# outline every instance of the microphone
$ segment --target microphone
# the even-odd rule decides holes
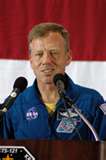
[[[58,73],[60,74],[56,74],[53,79],[53,81],[56,86],[58,90],[58,92],[60,96],[60,98],[62,98],[64,102],[66,111],[70,120],[71,120],[70,114],[67,108],[67,105],[74,109],[74,110],[79,116],[88,127],[91,131],[96,141],[99,141],[99,138],[97,133],[95,129],[90,123],[87,119],[80,111],[77,106],[73,103],[72,99],[67,96],[66,96],[65,92],[66,84],[67,84],[66,80],[65,75]],[[76,131],[79,135],[79,132],[76,128]],[[80,138],[80,135],[79,136]]]
[[[28,83],[26,78],[22,77],[18,77],[15,81],[13,86],[13,90],[4,102],[1,107],[1,110],[0,110],[3,114],[3,112],[7,112],[7,111],[11,106],[12,105],[19,94],[24,91],[27,86]]]
[[[61,98],[63,95],[64,93],[65,95],[66,83],[67,85],[66,80],[66,79],[65,75],[64,75],[60,73],[59,73],[55,75],[53,79],[53,81],[57,88],[58,92]]]
[[[69,119],[73,125],[74,126],[75,126],[74,123],[73,119],[71,118],[70,113],[67,107],[67,101],[65,99],[65,91],[67,87],[67,83],[66,76],[63,74],[59,73],[55,75],[53,79],[53,81],[56,86],[61,99],[63,100],[65,110],[67,114]],[[78,129],[79,128],[75,127],[75,131],[78,135],[80,140],[82,139]]]

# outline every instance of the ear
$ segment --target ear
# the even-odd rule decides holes
[[[32,56],[30,52],[29,54],[29,60],[31,68],[33,69]]]
[[[67,55],[66,59],[67,57],[66,61],[66,65],[69,65],[71,63],[72,59],[72,50],[70,50],[66,53]]]

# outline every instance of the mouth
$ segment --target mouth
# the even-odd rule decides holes
[[[51,73],[55,70],[51,69],[46,69],[41,72],[45,73]]]
[[[41,72],[46,73],[44,74],[53,73],[54,69],[55,68],[49,66],[47,67],[42,68]]]

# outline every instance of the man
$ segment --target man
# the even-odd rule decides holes
[[[29,48],[30,55],[29,56],[30,62],[36,78],[32,86],[27,88],[22,94],[20,94],[13,105],[4,116],[4,125],[3,123],[4,128],[3,130],[4,138],[27,139],[86,139],[93,140],[94,138],[89,128],[85,124],[74,110],[69,106],[64,104],[59,95],[56,87],[53,82],[53,79],[56,74],[60,73],[64,75],[66,79],[67,83],[66,93],[73,101],[86,118],[87,118],[99,134],[99,130],[102,117],[102,113],[99,107],[104,101],[101,95],[97,91],[82,87],[75,84],[73,82],[65,72],[65,67],[71,62],[72,58],[72,52],[70,48],[69,35],[67,31],[63,26],[53,23],[42,23],[33,27],[28,36]],[[67,110],[70,112],[70,118],[67,113]],[[66,111],[65,107],[67,107]]]

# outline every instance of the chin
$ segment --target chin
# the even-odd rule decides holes
[[[53,82],[54,81],[50,78],[46,79],[43,81],[45,84],[52,84]]]
[[[51,85],[53,83],[51,82],[45,82],[45,85]]]

